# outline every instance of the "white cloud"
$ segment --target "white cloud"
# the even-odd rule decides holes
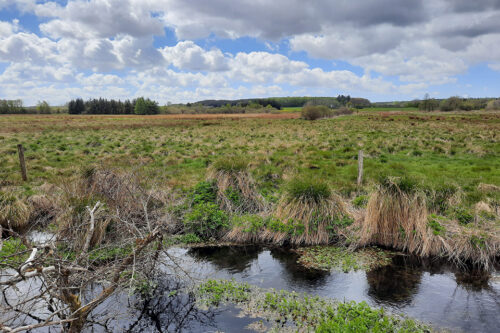
[[[172,47],[164,47],[161,51],[167,62],[180,69],[185,69],[193,71],[209,71],[211,72],[224,71],[228,69],[227,60],[221,51],[217,49],[206,51],[191,41],[183,41]]]
[[[97,0],[83,1],[82,0],[69,2],[65,7],[58,6],[51,2],[37,6],[36,11],[39,15],[57,17],[55,19],[40,25],[40,29],[48,35],[54,38],[75,38],[79,39],[108,38],[123,34],[135,37],[140,37],[163,34],[163,25],[159,20],[151,16],[150,10],[139,2],[135,2],[127,0]]]

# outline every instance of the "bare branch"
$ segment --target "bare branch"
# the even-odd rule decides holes
[[[83,248],[82,253],[87,253],[89,248],[92,237],[94,233],[95,225],[95,217],[94,215],[100,204],[99,200],[91,210],[89,206],[86,207],[89,212],[90,216],[90,226],[87,235],[85,243]]]

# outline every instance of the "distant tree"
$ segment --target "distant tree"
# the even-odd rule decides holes
[[[3,114],[17,114],[26,113],[26,109],[24,108],[22,100],[18,99],[16,100],[0,100],[0,113]]]
[[[449,111],[460,110],[462,105],[462,100],[460,97],[454,96],[455,97],[451,97],[442,101],[440,105],[440,110],[443,111]]]
[[[423,100],[418,103],[418,106],[420,110],[427,111],[432,111],[436,110],[439,106],[439,102],[437,100],[433,99],[431,99],[428,93],[426,93]]]
[[[47,114],[51,113],[51,109],[49,103],[45,101],[39,101],[36,107],[37,113],[42,114]]]
[[[351,102],[352,107],[359,109],[360,109],[371,106],[371,102],[367,99],[363,98],[350,98],[350,99],[347,103]]]
[[[71,100],[68,105],[68,113],[71,114],[81,114],[85,112],[85,104],[83,100],[84,99],[79,98],[75,100]]]
[[[145,115],[158,114],[159,110],[158,103],[149,99],[145,99],[141,97],[136,100],[134,110],[135,114],[141,115]]]

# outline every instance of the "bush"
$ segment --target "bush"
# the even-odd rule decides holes
[[[334,116],[347,115],[353,114],[353,110],[346,107],[341,107],[341,108],[334,110],[331,112],[333,117]]]
[[[217,195],[215,185],[213,182],[203,181],[196,184],[189,196],[190,197],[191,205],[196,205],[202,203],[216,203]]]
[[[310,120],[315,120],[331,116],[332,112],[331,111],[328,107],[320,105],[316,106],[312,105],[307,105],[302,108],[301,115],[303,119]]]
[[[227,214],[220,209],[218,205],[214,203],[207,202],[195,205],[190,212],[185,215],[184,220],[184,224],[186,227],[187,231],[195,234],[203,239],[215,238],[219,235],[221,230],[229,226],[229,218]]]

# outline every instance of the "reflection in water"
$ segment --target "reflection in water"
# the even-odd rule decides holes
[[[225,269],[232,273],[240,273],[249,268],[252,262],[256,260],[262,249],[257,246],[225,246],[221,247],[207,247],[191,248],[187,254],[196,259],[202,259],[211,263],[219,269]]]
[[[330,273],[325,271],[320,270],[308,269],[297,263],[299,256],[295,253],[290,251],[290,249],[276,248],[272,248],[270,251],[272,258],[279,261],[284,269],[282,274],[286,275],[283,278],[289,281],[293,281],[294,284],[303,288],[319,287],[325,284]]]
[[[369,286],[368,295],[372,297],[375,302],[382,304],[388,303],[394,306],[403,306],[408,304],[412,301],[413,297],[418,291],[419,286],[423,272],[411,263],[405,265],[397,264],[398,261],[405,261],[404,257],[400,259],[394,258],[393,264],[377,268],[365,273]]]
[[[152,292],[153,297],[141,297],[137,299],[134,305],[138,312],[137,316],[133,321],[125,330],[132,332],[142,332],[155,330],[159,332],[170,332],[193,331],[194,327],[216,328],[215,315],[215,311],[201,311],[195,305],[195,297],[189,293],[183,293],[177,292],[183,287],[180,283],[175,281],[163,279],[158,281],[158,285]]]

